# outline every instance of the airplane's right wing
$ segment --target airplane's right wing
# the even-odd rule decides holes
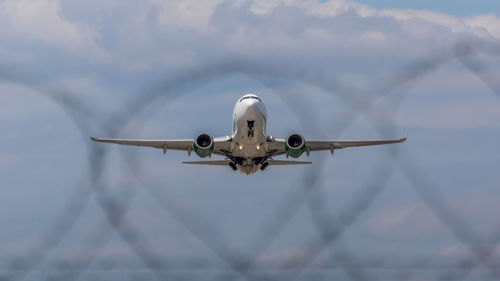
[[[190,152],[193,151],[193,139],[173,140],[151,140],[129,139],[106,139],[91,137],[91,140],[95,142],[110,143],[123,145],[136,146],[151,147],[161,149],[165,152],[170,149],[175,150],[182,150]],[[224,152],[230,150],[230,139],[226,137],[219,138],[213,138],[214,147],[213,152],[214,154],[225,155]]]
[[[166,146],[168,149],[181,150],[187,150],[189,146],[193,145],[193,140],[186,139],[184,140],[150,140],[128,139],[106,139],[91,137],[91,140],[95,142],[110,143],[123,145],[136,146],[150,147],[162,149]]]

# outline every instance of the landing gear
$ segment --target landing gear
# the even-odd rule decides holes
[[[254,136],[254,132],[253,130],[254,124],[254,120],[247,120],[248,134],[248,136],[249,138]]]
[[[234,171],[238,170],[237,169],[236,165],[232,162],[230,162],[229,165],[233,170]]]
[[[261,165],[260,170],[264,171],[269,164],[270,163],[266,162]]]

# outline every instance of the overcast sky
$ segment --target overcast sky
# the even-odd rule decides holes
[[[298,262],[307,267],[303,279],[315,267],[380,261],[388,267],[414,266],[414,260],[437,261],[446,269],[420,272],[332,270],[332,276],[348,280],[377,275],[384,280],[396,280],[405,273],[409,280],[432,280],[458,273],[448,267],[464,260],[475,262],[486,255],[470,249],[487,248],[487,261],[474,267],[466,277],[472,280],[493,279],[496,275],[487,264],[500,260],[500,252],[493,250],[499,232],[500,193],[499,156],[500,130],[500,5],[495,0],[467,1],[262,1],[114,1],[0,0],[0,8],[0,186],[0,267],[11,277],[14,258],[30,270],[28,279],[37,280],[50,274],[40,270],[58,266],[63,260],[79,269],[72,278],[95,280],[95,268],[148,268],[155,260],[203,264],[208,268],[229,268],[236,256],[257,255],[257,266],[284,266]],[[268,134],[281,137],[296,131],[307,138],[368,139],[409,137],[406,143],[388,147],[354,148],[311,155],[312,167],[272,167],[253,176],[243,176],[223,167],[187,167],[179,163],[189,157],[183,152],[121,147],[90,143],[88,136],[135,138],[192,138],[201,131],[217,136],[230,135],[232,109],[239,96],[251,92],[263,97],[268,113]],[[113,203],[126,209],[123,230],[117,233]],[[154,271],[129,271],[139,278],[155,278]],[[110,278],[126,279],[132,275],[111,273]]]

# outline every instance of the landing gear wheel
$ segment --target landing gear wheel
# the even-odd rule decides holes
[[[269,164],[270,163],[266,162],[264,163],[263,163],[260,169],[260,170],[264,171]]]

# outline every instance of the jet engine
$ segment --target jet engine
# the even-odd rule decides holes
[[[211,155],[212,152],[214,148],[214,144],[213,137],[210,135],[202,133],[197,135],[193,143],[193,147],[196,154],[202,158],[204,158]]]
[[[302,155],[306,148],[306,144],[305,140],[301,135],[297,134],[291,134],[286,138],[285,145],[285,149],[288,155],[294,158],[297,158]]]

